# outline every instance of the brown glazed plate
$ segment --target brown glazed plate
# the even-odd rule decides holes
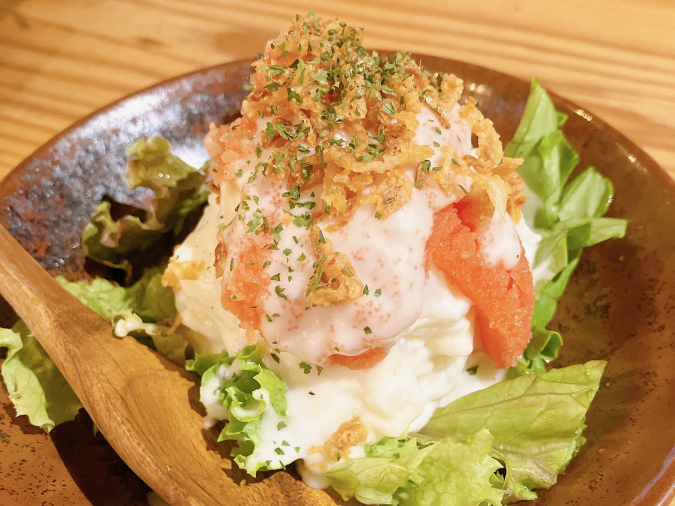
[[[675,380],[675,183],[648,155],[608,125],[571,102],[553,95],[557,108],[570,115],[563,131],[581,156],[580,171],[591,165],[614,182],[616,193],[609,215],[629,220],[626,239],[612,240],[586,250],[560,305],[552,326],[561,332],[566,342],[555,365],[560,367],[595,359],[609,360],[605,375],[587,418],[586,443],[552,490],[541,491],[533,505],[668,505],[675,491]],[[171,141],[177,154],[198,165],[207,158],[201,143],[210,123],[228,122],[238,115],[251,62],[240,61],[209,68],[159,84],[113,104],[79,122],[36,151],[0,183],[0,221],[47,270],[75,279],[84,276],[85,262],[79,243],[81,231],[97,203],[105,196],[124,203],[142,207],[148,195],[140,191],[127,192],[124,182],[125,148],[143,135],[161,134]],[[46,434],[28,424],[26,417],[16,418],[4,387],[0,391],[0,505],[146,505],[147,488],[117,457],[100,434],[95,436],[86,413]],[[474,96],[506,142],[512,137],[530,92],[528,83],[498,72],[461,62],[422,56],[421,61],[431,70],[456,73],[465,83],[465,94]],[[11,324],[15,315],[0,298],[0,327]]]

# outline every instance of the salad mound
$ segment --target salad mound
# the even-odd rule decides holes
[[[547,327],[584,247],[625,235],[626,221],[603,217],[613,197],[612,183],[590,167],[568,182],[579,159],[561,131],[566,119],[536,80],[515,137],[503,150],[499,136],[471,97],[462,100],[463,82],[455,76],[430,73],[404,52],[382,57],[361,47],[362,31],[337,20],[324,22],[312,13],[297,17],[288,32],[270,42],[253,66],[249,96],[242,106],[242,117],[227,125],[212,126],[204,142],[211,161],[198,170],[171,154],[169,141],[158,137],[142,139],[128,149],[127,186],[145,186],[155,194],[150,211],[117,217],[109,201],[101,203],[83,231],[82,245],[88,257],[127,273],[127,287],[104,280],[60,282],[83,302],[110,320],[118,336],[130,335],[200,376],[206,426],[221,428],[219,441],[235,441],[232,459],[253,476],[296,463],[305,482],[316,487],[332,486],[345,500],[354,497],[365,504],[483,506],[536,498],[535,489],[551,487],[583,444],[584,419],[605,368],[602,360],[547,371],[562,344],[561,336]],[[82,405],[27,327],[21,321],[12,329],[0,329],[0,345],[9,350],[1,372],[17,411],[48,431],[75,416]],[[138,258],[180,232],[201,212],[198,226],[158,265],[140,272]]]
[[[508,254],[499,242],[515,242],[516,256],[522,253],[512,219],[520,217],[524,184],[515,169],[523,160],[504,156],[499,136],[471,99],[459,105],[464,83],[455,76],[429,73],[404,52],[385,57],[369,53],[361,46],[361,31],[336,20],[323,23],[315,16],[297,17],[287,33],[269,43],[253,66],[250,94],[242,106],[243,117],[226,126],[212,127],[204,143],[213,161],[210,171],[223,213],[233,219],[219,231],[215,268],[220,282],[222,307],[236,315],[251,344],[260,336],[269,346],[293,353],[308,363],[325,367],[332,364],[373,365],[384,358],[403,330],[415,322],[421,311],[420,294],[413,286],[424,287],[425,244],[431,232],[434,213],[461,200],[483,246],[474,253],[479,257],[488,254],[488,262],[498,266]],[[486,342],[510,340],[511,355],[499,366],[513,366],[528,342],[532,302],[509,314],[520,334],[499,331],[487,315],[485,303],[478,312]],[[417,242],[414,252],[387,251],[397,239]],[[389,284],[377,298],[367,293],[368,287],[387,278]],[[396,275],[397,266],[415,263],[418,274]],[[222,193],[240,192],[234,212]],[[318,332],[316,321],[328,329],[340,327],[339,332]],[[368,229],[367,237],[358,237],[354,226]],[[504,235],[503,228],[512,236],[494,241],[494,233]],[[471,150],[471,135],[478,139],[476,150]],[[400,287],[405,279],[413,294]],[[181,261],[172,258],[170,270]],[[501,340],[487,337],[501,333]],[[494,346],[484,348],[491,355]]]

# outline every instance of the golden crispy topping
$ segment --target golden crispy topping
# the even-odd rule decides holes
[[[204,143],[213,160],[211,170],[216,184],[231,183],[240,190],[248,184],[262,184],[243,197],[232,223],[243,224],[248,243],[255,244],[255,279],[245,272],[251,262],[221,248],[216,253],[216,276],[222,277],[223,305],[237,315],[251,338],[263,308],[257,294],[276,277],[263,272],[271,261],[272,251],[278,250],[282,232],[295,226],[310,231],[317,259],[306,294],[310,306],[334,304],[362,296],[363,285],[346,255],[335,252],[319,226],[331,233],[348,223],[362,206],[373,206],[376,218],[385,219],[402,208],[413,197],[413,189],[435,184],[448,195],[478,201],[479,221],[497,212],[519,217],[524,198],[521,179],[513,171],[523,160],[504,158],[501,141],[490,120],[484,118],[471,97],[461,108],[458,104],[463,92],[463,81],[455,76],[427,72],[405,52],[384,56],[367,52],[362,45],[362,30],[336,20],[323,22],[312,12],[307,17],[297,16],[288,33],[270,42],[253,66],[251,92],[242,107],[242,117],[227,125],[212,127]],[[424,106],[437,115],[429,120],[447,129],[459,113],[461,130],[469,125],[479,144],[474,156],[460,156],[456,147],[433,142],[434,148],[414,142],[416,130],[425,135],[429,125],[420,130],[418,115]],[[262,195],[274,197],[265,205],[275,209],[268,217],[258,207]],[[441,148],[441,167],[431,167],[431,160]],[[274,286],[277,296],[285,300],[284,286]],[[448,133],[433,125],[440,140]],[[232,270],[241,270],[234,284]],[[293,248],[285,248],[284,255],[289,256]],[[218,242],[225,242],[221,231]]]
[[[268,43],[265,51],[253,65],[255,72],[251,78],[252,91],[242,107],[244,117],[230,125],[212,129],[206,141],[207,149],[214,159],[214,178],[234,181],[232,160],[238,156],[271,147],[272,155],[267,161],[261,160],[264,176],[285,181],[288,189],[298,186],[302,190],[322,184],[325,213],[333,216],[333,230],[347,223],[358,207],[374,200],[361,197],[371,185],[380,183],[379,178],[363,177],[363,174],[383,174],[400,170],[412,162],[418,166],[434,154],[431,148],[415,144],[412,140],[418,124],[416,115],[422,107],[429,107],[435,112],[440,123],[449,127],[449,118],[443,113],[453,109],[462,95],[463,81],[455,76],[427,72],[406,53],[396,53],[389,56],[368,53],[362,46],[362,30],[335,20],[323,22],[312,12],[307,17],[297,16],[287,34]],[[456,193],[456,175],[470,176],[490,197],[493,206],[502,213],[506,212],[507,196],[516,197],[502,180],[518,165],[518,160],[504,159],[501,142],[490,120],[484,118],[472,97],[459,110],[460,117],[467,122],[479,140],[475,157],[461,161],[455,153],[450,155],[462,166],[460,170],[449,167],[447,158],[442,174],[435,174],[435,178],[446,192]],[[408,186],[398,185],[405,192],[393,198],[399,208],[411,196]],[[418,169],[415,180],[417,187],[423,187],[426,179]],[[256,146],[253,133],[257,128],[260,141]],[[384,219],[389,215],[377,209]]]
[[[443,161],[440,171],[436,170],[433,172],[434,178],[441,189],[448,195],[453,194],[459,185],[457,176],[461,174],[470,174],[466,164],[462,164],[457,160],[461,159],[456,148],[452,145],[448,145],[441,148]]]
[[[261,148],[272,147],[273,151],[264,172],[267,177],[278,179],[287,178],[287,187],[308,188],[323,184],[322,198],[328,213],[334,217],[332,230],[346,223],[358,207],[372,201],[361,197],[369,186],[380,183],[380,178],[364,177],[363,174],[381,174],[398,171],[391,179],[400,180],[400,170],[410,163],[419,164],[434,154],[432,148],[415,144],[412,140],[418,124],[416,115],[423,106],[433,108],[442,123],[449,123],[443,112],[452,110],[462,94],[463,82],[455,76],[428,73],[406,53],[396,53],[388,57],[367,53],[361,43],[362,31],[336,20],[323,23],[311,12],[306,18],[298,16],[287,34],[269,43],[265,51],[253,65],[252,91],[241,109],[248,120],[262,121]],[[462,113],[472,125],[483,145],[478,157],[482,164],[501,160],[501,144],[494,146],[493,141],[498,139],[490,122],[484,118],[470,101]],[[411,195],[408,186],[398,185],[405,192],[391,199],[400,207]],[[225,132],[220,137],[246,144],[241,134]],[[242,120],[239,131],[245,131],[247,123]],[[389,214],[378,210],[383,218]]]
[[[410,179],[402,169],[397,169],[387,173],[384,179],[378,185],[375,190],[368,195],[368,200],[375,204],[378,218],[385,219],[405,205],[411,198],[413,189],[413,185]]]
[[[485,119],[482,114],[476,107],[476,102],[473,97],[469,97],[466,104],[461,107],[459,111],[460,117],[470,124],[472,131],[478,138],[478,148],[476,151],[476,156],[481,168],[488,170],[499,164],[503,157],[502,145],[498,135],[489,119]]]
[[[463,89],[463,81],[453,74],[447,74],[443,76],[441,84],[441,91],[446,97],[439,100],[439,104],[446,110],[451,110],[460,99]]]
[[[451,145],[442,146],[443,161],[441,170],[433,173],[435,178],[441,189],[448,194],[454,193],[457,187],[461,187],[467,194],[469,190],[461,186],[458,177],[460,175],[468,177],[481,190],[487,194],[492,205],[492,211],[489,216],[493,215],[495,208],[502,216],[506,211],[507,198],[510,192],[510,186],[500,177],[485,173],[485,168],[478,159],[470,155],[459,156],[455,147]]]
[[[463,90],[463,81],[452,74],[442,75],[440,86],[441,95],[431,94],[426,97],[426,101],[436,114],[441,125],[447,128],[450,127],[450,122],[446,116],[442,114],[442,111],[451,111],[460,98]]]
[[[217,280],[222,277],[225,271],[226,265],[225,265],[227,258],[227,248],[219,237],[219,241],[216,247],[215,252],[214,264],[215,272],[215,276]]]
[[[507,211],[514,222],[517,223],[521,220],[521,210],[527,197],[523,191],[526,185],[524,181],[517,172],[510,172],[504,179],[510,184],[511,188],[507,202]]]
[[[354,417],[351,421],[343,423],[327,442],[323,447],[312,446],[307,453],[311,454],[320,453],[327,459],[329,459],[333,462],[337,462],[342,459],[346,459],[350,453],[350,448],[367,439],[368,431],[365,425],[358,417]]]
[[[383,154],[378,160],[372,161],[360,161],[356,159],[348,152],[341,148],[331,147],[324,152],[324,160],[328,162],[332,162],[350,172],[363,173],[373,173],[382,174],[400,167],[404,166],[410,162],[416,162],[421,161],[435,154],[430,147],[413,144],[403,152]]]
[[[435,173],[435,178],[440,187],[448,194],[454,193],[459,184],[457,176],[461,175],[470,178],[477,188],[486,193],[491,205],[482,205],[485,214],[483,220],[492,215],[496,209],[502,216],[508,211],[512,217],[520,217],[520,210],[526,198],[522,192],[522,180],[514,171],[522,163],[523,159],[504,158],[501,141],[490,120],[484,118],[482,113],[476,108],[476,101],[470,96],[466,104],[459,108],[460,117],[471,125],[472,133],[478,137],[478,146],[475,155],[458,156],[457,149],[451,145],[442,146],[443,160],[442,169]],[[510,201],[510,209],[506,208]]]
[[[355,194],[345,200],[344,208],[337,219],[331,224],[326,227],[326,230],[331,233],[338,230],[345,225],[351,220],[361,204],[362,198],[360,194]],[[332,208],[327,206],[328,214],[329,216],[332,212]]]
[[[306,293],[310,306],[322,305],[326,306],[346,300],[355,299],[363,295],[363,284],[357,276],[351,263],[345,254],[334,252],[330,239],[324,237],[323,232],[318,226],[314,226],[310,232],[310,238],[318,259],[315,263],[314,273],[310,280]]]

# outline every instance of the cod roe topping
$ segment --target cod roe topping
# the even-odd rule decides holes
[[[449,206],[435,215],[433,232],[428,243],[429,251],[434,262],[462,291],[476,306],[476,320],[479,326],[482,345],[489,357],[501,368],[513,366],[531,339],[531,321],[534,305],[534,295],[532,274],[522,246],[517,264],[508,270],[503,263],[491,264],[481,252],[481,239],[483,234],[470,228],[462,218],[466,207],[461,204]],[[465,213],[470,216],[470,209]]]

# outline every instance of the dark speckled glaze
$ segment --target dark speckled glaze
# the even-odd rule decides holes
[[[558,365],[562,366],[600,358],[610,361],[601,388],[587,418],[586,443],[553,490],[540,492],[536,505],[666,505],[674,493],[675,474],[675,344],[672,333],[675,328],[675,184],[649,156],[602,121],[568,101],[554,95],[556,106],[570,116],[564,131],[581,157],[580,170],[591,164],[614,181],[616,192],[610,215],[628,219],[628,236],[586,250],[552,324],[566,337]],[[140,136],[158,133],[171,140],[178,154],[197,164],[207,158],[200,141],[211,122],[218,123],[237,116],[250,63],[244,61],[226,64],[167,81],[114,104],[81,121],[38,150],[0,183],[0,221],[48,270],[75,278],[82,277],[84,261],[79,245],[80,232],[98,201],[105,195],[122,202],[143,206],[144,192],[127,192],[124,184],[125,148]],[[144,505],[147,488],[125,467],[100,436],[94,437],[86,415],[80,414],[76,420],[58,427],[48,437],[14,416],[5,391],[0,392],[0,504]],[[528,96],[529,84],[509,76],[465,63],[429,57],[421,57],[428,69],[457,73],[465,82],[466,93],[476,97],[504,140],[512,137]],[[14,316],[0,299],[0,324],[8,324]]]

